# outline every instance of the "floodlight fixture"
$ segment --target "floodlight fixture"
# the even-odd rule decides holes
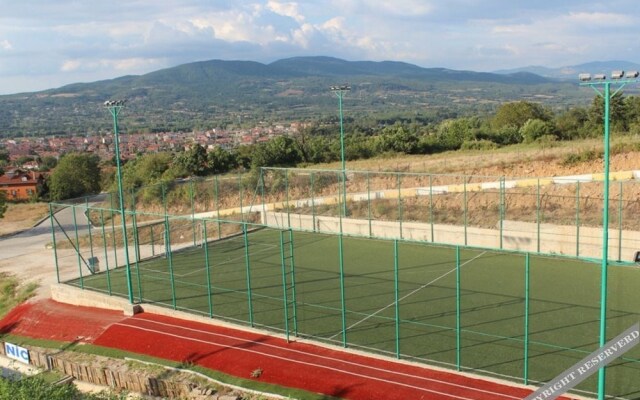
[[[628,71],[625,75],[626,78],[634,79],[639,77],[640,73],[639,71]]]
[[[331,85],[330,90],[335,91],[350,91],[351,89],[352,88],[348,85],[342,85],[340,86],[332,86]]]
[[[611,77],[613,79],[620,79],[624,77],[625,75],[624,71],[622,70],[614,70],[613,72],[612,70]]]
[[[117,106],[122,106],[126,103],[126,99],[120,99],[118,100],[108,100],[104,102],[104,106],[108,107]]]
[[[587,73],[580,73],[579,76],[579,80],[584,82],[589,81],[592,79],[591,74]]]
[[[606,74],[595,74],[593,77],[594,80],[606,80]]]

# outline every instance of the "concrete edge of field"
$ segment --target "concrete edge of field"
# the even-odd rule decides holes
[[[51,298],[56,301],[67,304],[121,311],[128,317],[140,312],[144,312],[187,320],[222,327],[235,329],[262,335],[267,335],[285,339],[285,335],[268,331],[231,323],[224,321],[151,304],[132,304],[125,298],[112,296],[63,284],[53,284],[51,288]],[[360,356],[374,358],[386,361],[405,364],[421,368],[462,375],[469,378],[489,381],[508,386],[523,388],[536,391],[538,386],[519,384],[508,380],[465,372],[459,372],[449,369],[391,357],[359,350],[346,348],[316,341],[294,337],[291,341],[313,345],[336,351],[346,352]],[[571,394],[565,394],[566,397],[578,400],[588,400],[593,398]]]

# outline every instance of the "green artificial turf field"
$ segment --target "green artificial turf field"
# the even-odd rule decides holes
[[[132,284],[136,301],[161,303],[170,307],[296,335],[419,361],[425,361],[463,370],[482,371],[522,381],[526,374],[529,382],[548,381],[598,347],[600,315],[600,264],[565,258],[530,256],[520,253],[438,246],[423,243],[347,237],[322,234],[263,229],[211,242],[205,247],[193,247],[132,264]],[[640,268],[610,266],[607,334],[611,338],[640,320]],[[607,369],[607,393],[633,400],[640,397],[640,348],[636,348]],[[124,268],[113,269],[68,282],[82,287],[127,296]],[[595,375],[577,387],[584,390],[596,391]]]

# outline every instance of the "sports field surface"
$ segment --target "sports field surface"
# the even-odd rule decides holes
[[[531,383],[548,381],[598,347],[600,309],[600,264],[565,258],[546,257],[507,252],[440,246],[413,242],[357,238],[324,234],[261,229],[210,242],[205,246],[193,247],[132,264],[131,280],[135,301],[165,304],[169,307],[298,336],[427,363]],[[640,268],[611,266],[609,270],[608,333],[613,337],[640,320]],[[628,399],[640,398],[640,349],[636,348],[607,368],[607,394]],[[85,288],[127,297],[125,268],[116,268],[67,282]],[[594,392],[597,384],[595,376],[578,386],[579,390]]]
[[[280,393],[295,398],[323,400],[342,398],[356,400],[384,399],[479,400],[519,400],[531,393],[531,389],[511,384],[428,367],[405,363],[297,341],[288,343],[283,339],[261,332],[237,329],[212,321],[208,324],[145,312],[131,317],[124,317],[121,312],[63,304],[47,300],[24,303],[10,312],[0,323],[0,333],[67,342],[81,342],[132,352],[131,357],[137,358],[136,354],[144,354],[173,361],[183,365],[195,365],[222,372],[238,385],[238,378],[253,381],[254,387],[264,391]],[[87,377],[82,370],[68,371],[78,378]],[[260,368],[259,377],[253,373]],[[13,335],[11,340],[21,340]]]

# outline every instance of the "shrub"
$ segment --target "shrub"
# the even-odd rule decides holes
[[[465,150],[489,150],[499,148],[498,144],[488,140],[474,140],[470,141],[464,141],[460,149]]]
[[[564,157],[561,164],[565,166],[575,165],[580,163],[592,161],[602,157],[602,152],[594,150],[587,150],[577,153],[570,153]]]

